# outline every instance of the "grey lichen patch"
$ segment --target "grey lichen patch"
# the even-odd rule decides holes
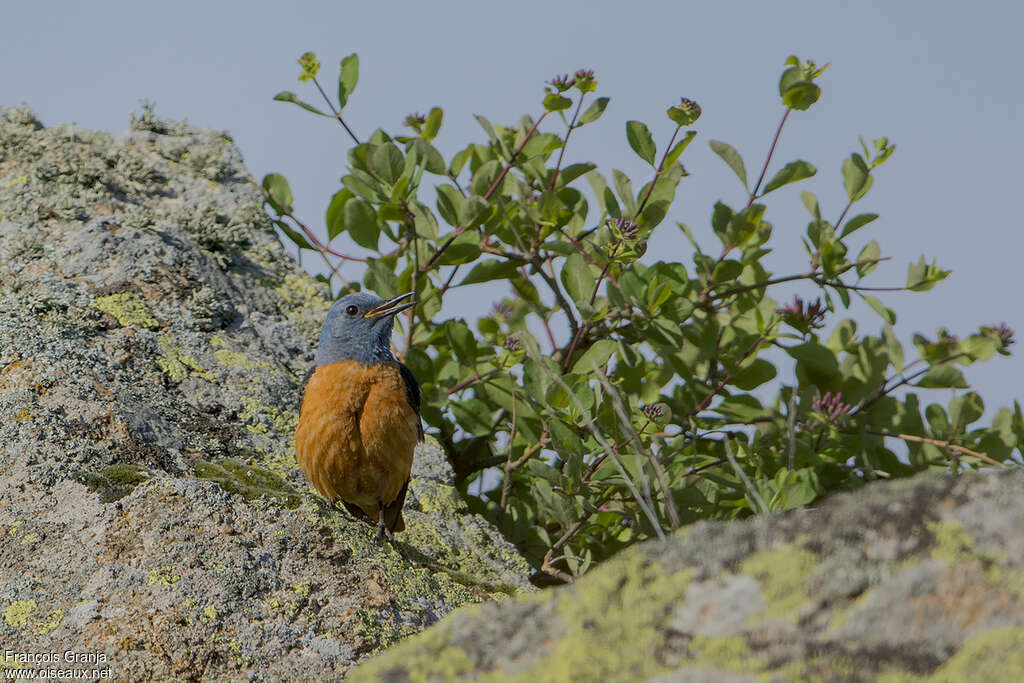
[[[123,326],[137,326],[147,328],[159,328],[159,323],[153,316],[144,300],[139,294],[132,292],[123,292],[96,298],[90,305],[112,316]]]
[[[229,458],[223,458],[214,462],[202,461],[195,465],[194,470],[197,477],[214,481],[228,492],[235,493],[250,501],[258,498],[277,499],[284,506],[291,509],[297,508],[302,501],[302,496],[289,486],[284,478],[270,471]]]
[[[135,487],[151,478],[151,474],[145,467],[128,464],[119,464],[107,467],[97,471],[84,471],[77,474],[75,479],[88,487],[90,491],[99,494],[101,503],[109,503],[114,502],[128,495]]]

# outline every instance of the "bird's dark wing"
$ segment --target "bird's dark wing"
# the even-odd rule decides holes
[[[400,372],[405,388],[407,401],[411,405],[419,418],[421,413],[421,404],[422,392],[418,381],[410,369],[400,362],[398,364]],[[419,440],[423,441],[424,435],[421,422],[418,419],[417,424]]]

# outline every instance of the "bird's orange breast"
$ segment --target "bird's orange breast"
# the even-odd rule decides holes
[[[381,504],[388,504],[395,500],[410,474],[415,446],[418,441],[419,417],[408,401],[405,387],[396,362],[366,365],[353,361],[340,361],[318,367],[307,383],[295,438],[297,460],[304,474],[324,497],[333,501],[339,499],[359,506],[371,520],[378,521]]]

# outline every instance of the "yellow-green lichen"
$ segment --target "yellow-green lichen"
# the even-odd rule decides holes
[[[193,356],[184,353],[174,342],[172,337],[168,335],[162,335],[157,339],[161,352],[157,359],[157,364],[170,380],[177,383],[183,381],[190,373],[212,382],[216,379],[212,374],[202,368]]]
[[[10,535],[14,535],[18,533],[19,528],[24,524],[24,520],[17,520],[11,524],[8,528],[8,532]]]
[[[394,649],[379,657],[370,660],[349,674],[348,680],[352,683],[366,682],[371,683],[387,679],[390,672],[401,672],[410,683],[427,683],[431,681],[450,681],[459,679],[462,675],[473,670],[474,666],[468,654],[460,648],[451,646],[448,631],[435,627],[422,632]]]
[[[218,616],[218,612],[215,606],[211,604],[207,606],[203,609],[203,613],[204,619],[200,620],[211,621],[216,620]]]
[[[552,630],[563,635],[536,662],[512,678],[534,683],[576,680],[646,680],[665,668],[650,654],[663,640],[662,627],[672,604],[683,599],[692,577],[691,569],[668,574],[662,565],[648,560],[641,550],[633,549],[606,563],[600,570],[589,574],[571,588],[557,593],[556,603],[561,623]],[[536,595],[525,599],[544,600],[552,596]]]
[[[998,553],[984,553],[977,550],[974,540],[959,521],[952,520],[929,523],[928,527],[935,539],[935,544],[931,554],[932,558],[951,563],[977,562],[981,565],[986,580],[992,585],[1002,587],[1012,592],[1020,599],[1024,600],[1024,571],[1007,569],[1002,566],[1005,557]]]
[[[168,586],[172,586],[180,580],[181,576],[173,573],[175,568],[172,566],[165,566],[157,568],[151,569],[148,574],[147,581],[147,585],[151,586],[157,584]]]
[[[33,598],[27,600],[13,601],[9,604],[4,613],[4,619],[8,626],[15,628],[19,628],[25,626],[28,622],[30,618],[35,612],[37,608],[37,603]]]
[[[293,435],[298,423],[298,416],[296,412],[283,410],[277,407],[264,404],[254,397],[245,395],[242,399],[242,410],[239,414],[240,419],[246,422],[247,429],[259,434],[265,434],[272,429],[280,434],[289,436]]]
[[[63,618],[64,614],[63,610],[58,609],[51,612],[49,616],[40,624],[37,633],[40,635],[45,635],[56,629],[60,624]]]
[[[28,174],[23,174],[6,181],[5,180],[4,187],[7,188],[27,183],[28,179]]]
[[[153,328],[159,327],[159,323],[152,315],[144,300],[139,294],[132,292],[124,292],[97,298],[90,305],[114,317],[124,327],[135,325],[140,327]]]
[[[1024,626],[1013,626],[1005,628],[983,631],[968,639],[957,653],[926,679],[930,683],[954,683],[974,681],[978,682],[1024,680]]]
[[[36,542],[40,540],[40,536],[35,533],[27,533],[21,540],[21,544],[31,544]]]
[[[151,475],[145,467],[127,464],[120,464],[107,467],[97,471],[83,471],[76,474],[75,479],[88,487],[91,492],[98,493],[102,503],[110,503],[125,497],[139,484],[150,479]]]
[[[689,645],[689,649],[693,654],[696,660],[694,666],[707,666],[718,670],[736,673],[757,673],[763,671],[763,665],[758,661],[751,650],[745,637],[739,635],[727,636],[705,636],[699,635],[694,637]]]
[[[319,319],[330,308],[331,302],[325,295],[324,286],[308,275],[291,273],[285,276],[282,284],[273,289],[280,296],[282,303],[282,312],[289,317],[300,317],[310,313]]]
[[[295,509],[301,502],[301,496],[290,487],[284,478],[268,470],[245,464],[231,458],[224,458],[214,462],[200,461],[193,467],[197,477],[214,481],[227,491],[241,495],[247,500],[259,498],[273,498],[279,500],[286,508]]]
[[[763,611],[754,617],[755,620],[781,618],[793,621],[797,619],[799,609],[809,601],[806,582],[819,564],[818,558],[813,552],[788,544],[771,550],[754,553],[741,564],[740,571],[757,579],[761,587],[761,595],[765,605]]]

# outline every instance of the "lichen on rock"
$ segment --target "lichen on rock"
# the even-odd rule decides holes
[[[104,652],[116,677],[138,679],[342,677],[356,661],[436,622],[456,607],[531,590],[526,564],[494,528],[462,507],[433,505],[435,491],[450,489],[454,476],[437,444],[423,446],[409,497],[408,527],[394,547],[374,543],[372,529],[320,501],[295,466],[293,439],[301,388],[329,299],[328,289],[301,270],[281,246],[262,207],[262,196],[228,135],[161,119],[147,106],[119,137],[69,126],[45,127],[25,108],[0,108],[0,487],[5,492],[0,521],[0,637],[13,650]]]

